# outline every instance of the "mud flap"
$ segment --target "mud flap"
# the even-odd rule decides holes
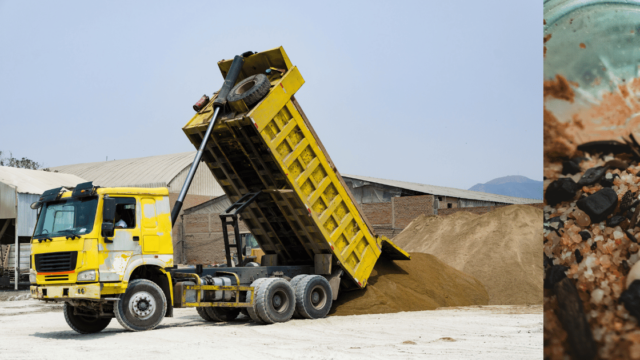
[[[411,259],[410,255],[395,244],[390,240],[384,236],[381,236],[381,249],[382,255],[389,259],[394,260],[409,260]]]

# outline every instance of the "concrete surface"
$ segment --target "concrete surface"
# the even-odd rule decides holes
[[[59,305],[49,305],[33,300],[0,301],[0,359],[136,359],[145,358],[164,359],[239,358],[266,359],[416,359],[420,358],[441,359],[540,359],[543,355],[543,323],[542,306],[482,306],[390,314],[334,317],[318,320],[293,320],[286,323],[264,326],[254,324],[244,319],[229,323],[208,323],[201,320],[194,309],[176,309],[174,318],[166,318],[156,330],[134,333],[124,331],[115,319],[101,334],[79,335],[68,328]]]

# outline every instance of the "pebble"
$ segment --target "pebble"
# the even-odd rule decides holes
[[[617,215],[612,217],[607,221],[607,226],[611,227],[615,227],[621,223],[626,219],[624,216]]]
[[[600,222],[607,218],[607,216],[613,213],[616,208],[618,201],[618,197],[615,191],[610,188],[604,188],[591,195],[577,201],[577,207],[588,215],[592,222]]]
[[[607,168],[602,166],[598,166],[587,170],[582,177],[578,182],[578,186],[580,187],[592,185],[599,181],[605,176]]]
[[[607,167],[613,169],[625,170],[628,168],[628,164],[621,160],[615,159],[608,161],[605,163],[605,167]]]
[[[631,208],[636,200],[636,198],[637,194],[629,190],[624,194],[624,195],[621,200],[620,207],[621,211],[625,211]]]
[[[546,277],[544,280],[544,288],[549,289],[553,288],[553,285],[561,280],[566,277],[565,273],[568,269],[568,267],[560,265],[554,265],[550,267],[546,273]]]
[[[604,295],[604,291],[601,289],[596,289],[592,291],[591,296],[591,302],[592,302],[597,305],[600,304]]]
[[[611,140],[604,141],[594,141],[585,143],[578,146],[577,149],[581,151],[586,152],[590,154],[603,153],[609,154],[611,153],[615,154],[624,153],[630,153],[629,146],[623,143],[617,141]]]
[[[563,164],[562,174],[565,175],[573,175],[582,171],[579,165],[579,164],[571,160],[569,161],[564,161]]]
[[[572,214],[575,220],[576,220],[576,224],[582,227],[586,227],[590,225],[591,224],[591,220],[587,214],[584,211],[577,209],[575,210],[574,210]]]
[[[582,262],[583,258],[583,257],[579,250],[577,248],[574,253],[575,255],[576,261],[578,264]]]
[[[547,188],[545,195],[545,199],[549,205],[554,206],[561,202],[573,199],[576,193],[580,188],[572,179],[568,178],[562,178],[552,182]]]
[[[595,251],[597,247],[597,242],[594,241],[591,246],[590,249],[593,251]]]
[[[619,301],[622,302],[629,313],[637,319],[640,319],[640,280],[634,280],[628,285],[626,290],[620,295]],[[633,272],[637,265],[634,265],[629,274],[629,277],[631,277]]]
[[[588,239],[591,238],[591,234],[586,230],[584,230],[579,232],[579,235],[582,237],[583,241]]]
[[[603,187],[610,188],[615,184],[613,184],[613,180],[609,179],[603,179],[600,181],[600,185]]]

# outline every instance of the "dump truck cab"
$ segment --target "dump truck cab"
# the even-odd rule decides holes
[[[32,252],[30,281],[32,298],[53,301],[63,301],[73,307],[77,314],[77,308],[99,308],[106,318],[113,307],[114,299],[125,293],[130,282],[139,279],[145,279],[154,282],[162,289],[166,299],[171,299],[170,276],[165,269],[173,266],[173,249],[171,233],[169,196],[167,188],[98,188],[91,183],[79,184],[72,192],[62,188],[48,190],[33,207],[39,209],[39,216],[31,242]]]

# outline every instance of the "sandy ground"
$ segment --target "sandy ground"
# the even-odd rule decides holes
[[[242,318],[232,323],[207,323],[201,320],[194,309],[176,309],[174,318],[168,318],[154,331],[134,333],[124,331],[115,318],[103,333],[91,335],[80,335],[72,331],[65,322],[60,305],[49,305],[33,300],[0,301],[0,359],[127,359],[151,357],[161,359],[180,359],[221,358],[248,357],[258,359],[414,359],[419,358],[482,359],[541,359],[543,349],[543,319],[541,306],[485,306],[446,308],[439,310],[377,315],[335,316],[319,320],[295,320],[285,323],[266,326],[256,325]]]

